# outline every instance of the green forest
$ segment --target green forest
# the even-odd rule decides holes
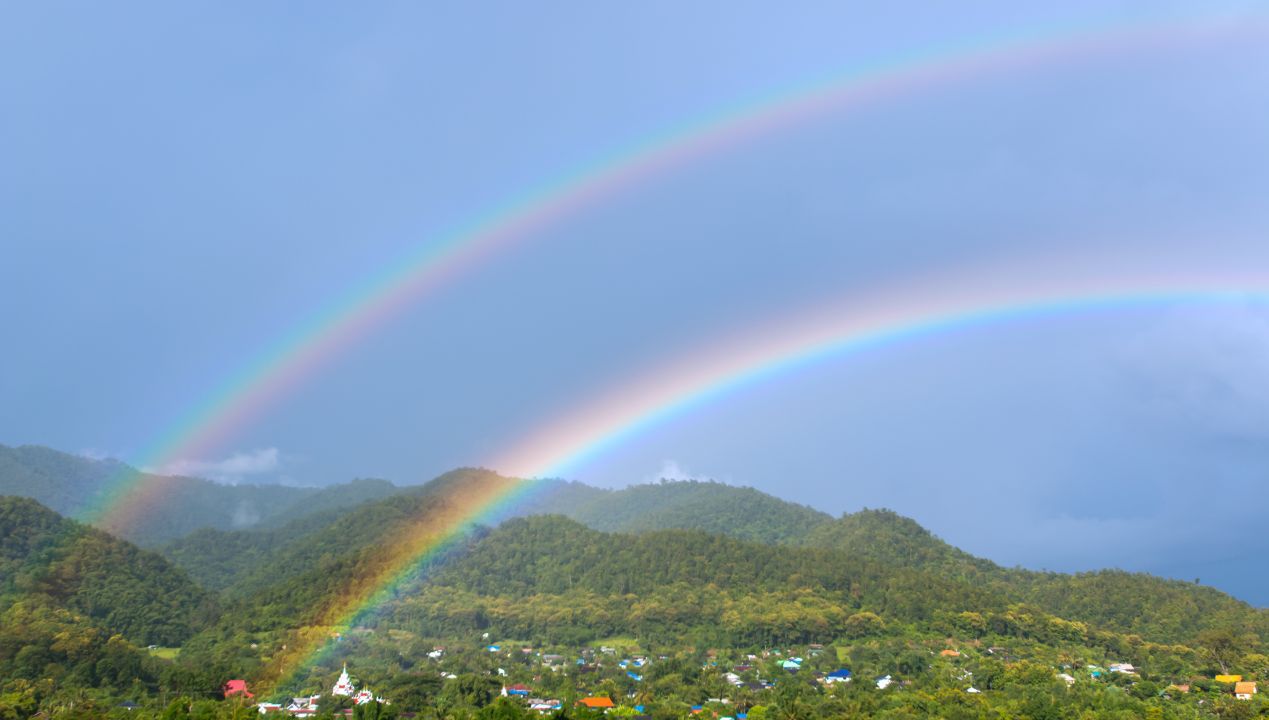
[[[707,482],[666,482],[613,491],[542,480],[517,508],[463,531],[348,620],[340,599],[369,597],[399,556],[401,539],[432,532],[429,523],[462,510],[465,495],[499,493],[518,481],[470,468],[449,473],[425,485],[363,494],[335,488],[308,513],[242,530],[208,525],[146,549],[60,515],[28,497],[0,498],[0,717],[258,718],[256,704],[319,694],[317,716],[464,718],[600,717],[578,700],[602,698],[609,715],[760,720],[826,717],[1065,718],[1236,718],[1269,716],[1263,693],[1238,700],[1232,675],[1245,683],[1269,680],[1269,614],[1206,586],[1119,571],[1060,574],[1005,568],[955,549],[907,518],[885,510],[865,510],[836,518],[747,489]],[[329,692],[345,664],[361,687],[392,703],[355,704]],[[230,679],[243,680],[256,697],[223,696]]]

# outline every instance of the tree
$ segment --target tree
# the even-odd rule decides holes
[[[844,622],[844,631],[850,638],[860,638],[878,634],[884,631],[886,625],[880,616],[868,611],[862,611],[850,615]]]
[[[1256,644],[1256,637],[1242,634],[1229,627],[1206,629],[1197,635],[1198,644],[1205,652],[1206,657],[1219,666],[1223,674],[1229,674],[1231,666],[1249,649]]]

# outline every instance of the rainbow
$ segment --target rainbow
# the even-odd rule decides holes
[[[227,438],[360,339],[422,298],[428,297],[470,269],[550,225],[577,214],[615,194],[673,168],[825,114],[867,106],[928,87],[1044,63],[1221,38],[1259,28],[1244,17],[1219,17],[1150,23],[1142,21],[1055,30],[1051,28],[937,48],[858,67],[717,112],[604,157],[598,162],[520,195],[438,237],[317,310],[227,378],[157,440],[133,458],[132,466],[160,471],[178,461],[206,457],[224,444]],[[129,469],[115,474],[77,516],[106,529],[127,529],[160,500],[164,483],[151,475]]]
[[[1166,304],[1260,302],[1269,299],[1269,277],[1222,271],[1207,277],[1175,277],[1164,274],[1136,281],[1079,274],[1062,281],[1029,278],[1026,286],[1001,288],[999,279],[1012,274],[996,269],[974,277],[934,279],[872,295],[854,295],[838,303],[777,322],[730,339],[712,342],[701,350],[655,368],[540,426],[490,462],[490,466],[521,477],[558,477],[628,440],[719,398],[824,361],[900,342],[985,324],[1063,314]]]
[[[1183,277],[1159,273],[1131,282],[1111,273],[1099,278],[1084,271],[1038,281],[1030,278],[1025,286],[1001,286],[996,279],[1008,276],[997,267],[974,277],[927,278],[906,288],[893,288],[870,295],[853,294],[832,305],[785,317],[726,341],[712,342],[676,361],[653,368],[638,379],[621,383],[615,390],[537,427],[488,465],[521,477],[553,477],[651,429],[722,397],[824,361],[923,337],[987,324],[1034,319],[1052,315],[1155,306],[1248,302],[1269,303],[1269,277],[1219,270],[1204,278],[1194,271]],[[273,663],[276,670],[265,682],[277,687],[296,678],[300,669],[313,666],[337,645],[329,638],[365,621],[406,583],[426,572],[475,525],[499,519],[547,483],[487,473],[451,489],[444,510],[413,521],[397,538],[375,580],[340,597],[309,637]]]
[[[392,528],[393,538],[372,561],[376,564],[368,574],[371,580],[352,584],[342,594],[326,599],[327,605],[317,609],[317,616],[308,626],[298,629],[282,649],[270,659],[256,683],[267,689],[302,689],[296,684],[302,671],[312,667],[334,650],[345,632],[364,623],[376,610],[395,597],[403,586],[424,576],[467,537],[470,531],[482,524],[495,524],[525,498],[546,484],[509,478],[485,471],[473,471],[456,483],[449,483],[435,491],[425,513],[405,518],[401,526]]]

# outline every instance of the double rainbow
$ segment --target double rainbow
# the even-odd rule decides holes
[[[476,266],[561,219],[598,204],[606,198],[679,166],[822,116],[865,107],[924,89],[1035,66],[1148,49],[1163,49],[1264,31],[1263,26],[1244,17],[1212,17],[1171,22],[1122,21],[1108,26],[1054,29],[1048,27],[946,47],[932,48],[838,73],[711,114],[668,133],[657,135],[502,204],[430,242],[317,310],[223,381],[131,463],[136,467],[161,470],[179,461],[206,457],[222,446],[229,436],[265,411],[337,354],[356,346],[359,339]],[[163,484],[140,472],[125,469],[111,478],[78,517],[106,529],[127,529],[159,503]]]
[[[178,460],[206,456],[234,432],[363,336],[482,262],[560,220],[670,169],[821,116],[867,106],[927,88],[1040,65],[1117,53],[1167,48],[1265,30],[1245,17],[1173,23],[1120,23],[1113,26],[1032,32],[935,49],[838,74],[726,110],[645,141],[501,205],[429,243],[314,313],[225,381],[136,461],[136,466],[162,468]],[[817,361],[913,337],[984,322],[1138,303],[1212,301],[1263,295],[1261,280],[1220,277],[1215,281],[1168,278],[991,291],[980,286],[852,299],[830,312],[816,312],[790,329],[764,330],[668,365],[540,428],[491,462],[492,466],[527,477],[555,475],[652,426],[717,397]],[[444,511],[417,520],[395,543],[373,580],[331,601],[316,626],[347,629],[393,595],[400,583],[471,527],[532,490],[535,484],[506,480],[456,492]],[[108,529],[126,528],[158,501],[159,484],[133,471],[118,474],[80,517]],[[315,661],[331,643],[325,630],[299,643],[279,659],[272,677],[281,680]]]

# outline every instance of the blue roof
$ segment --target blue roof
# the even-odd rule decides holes
[[[842,678],[846,678],[851,677],[852,672],[848,669],[842,668],[829,673],[827,677]]]

